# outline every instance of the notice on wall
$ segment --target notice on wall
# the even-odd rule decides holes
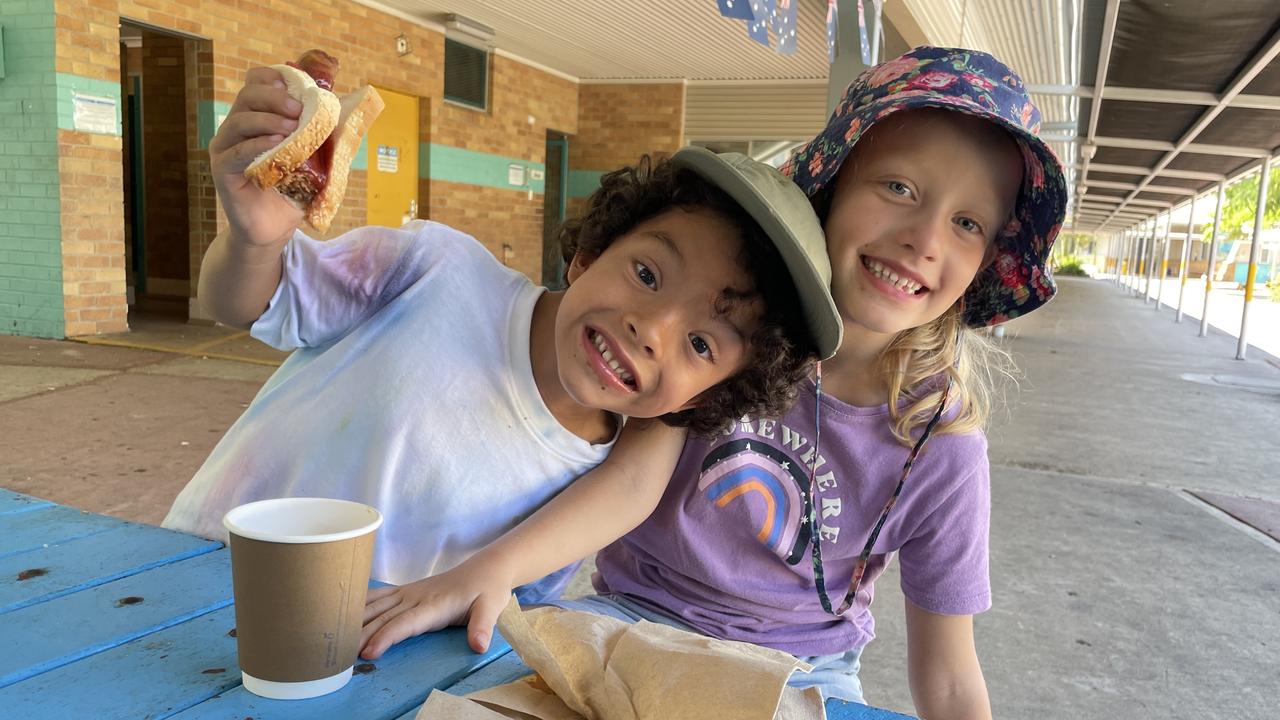
[[[118,134],[117,125],[117,102],[115,98],[86,95],[73,91],[73,126],[76,131],[90,133],[114,135]]]
[[[520,164],[513,164],[508,165],[508,184],[512,186],[525,186],[525,166]]]
[[[376,169],[381,172],[394,173],[398,172],[398,147],[385,145],[377,145],[377,154]]]

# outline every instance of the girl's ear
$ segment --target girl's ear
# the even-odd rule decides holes
[[[594,261],[596,258],[588,255],[582,252],[576,252],[569,266],[566,271],[566,282],[571,285],[579,278]]]

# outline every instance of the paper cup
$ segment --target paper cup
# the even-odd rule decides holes
[[[350,679],[357,654],[376,531],[383,519],[376,509],[356,502],[318,498],[286,498],[249,503],[230,510],[222,520],[230,535],[238,653],[244,687],[258,696],[276,699],[302,699],[323,695],[341,689]]]

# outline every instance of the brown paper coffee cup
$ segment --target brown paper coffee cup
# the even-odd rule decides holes
[[[383,519],[376,509],[356,502],[318,498],[286,498],[245,504],[228,512],[223,521],[230,534],[238,654],[244,687],[257,695],[277,699],[303,699],[337,691],[349,681],[357,653],[376,531]]]

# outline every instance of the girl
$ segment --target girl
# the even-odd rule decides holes
[[[791,679],[794,686],[819,686],[827,696],[862,701],[858,658],[875,631],[870,608],[874,583],[896,552],[900,558],[908,637],[909,679],[918,712],[928,718],[990,718],[988,696],[974,647],[972,615],[990,607],[988,557],[989,480],[985,438],[987,345],[978,329],[1035,310],[1056,293],[1046,262],[1064,214],[1066,191],[1060,164],[1036,134],[1039,117],[1017,75],[992,57],[975,51],[924,47],[869,70],[852,84],[822,133],[796,153],[785,169],[810,197],[824,224],[833,272],[832,292],[844,323],[844,344],[800,386],[797,405],[778,419],[744,419],[727,436],[686,442],[655,513],[597,556],[596,596],[556,604],[625,618],[663,622],[721,638],[751,642],[790,651],[816,667]],[[469,614],[473,645],[482,645],[510,590],[510,577],[522,577],[527,548],[555,536],[567,545],[614,519],[610,512],[548,519],[574,498],[563,496],[424,594],[438,616],[401,620],[366,645],[366,656],[385,650],[385,639],[408,628],[422,631]],[[367,614],[375,632],[391,612],[373,596]]]

